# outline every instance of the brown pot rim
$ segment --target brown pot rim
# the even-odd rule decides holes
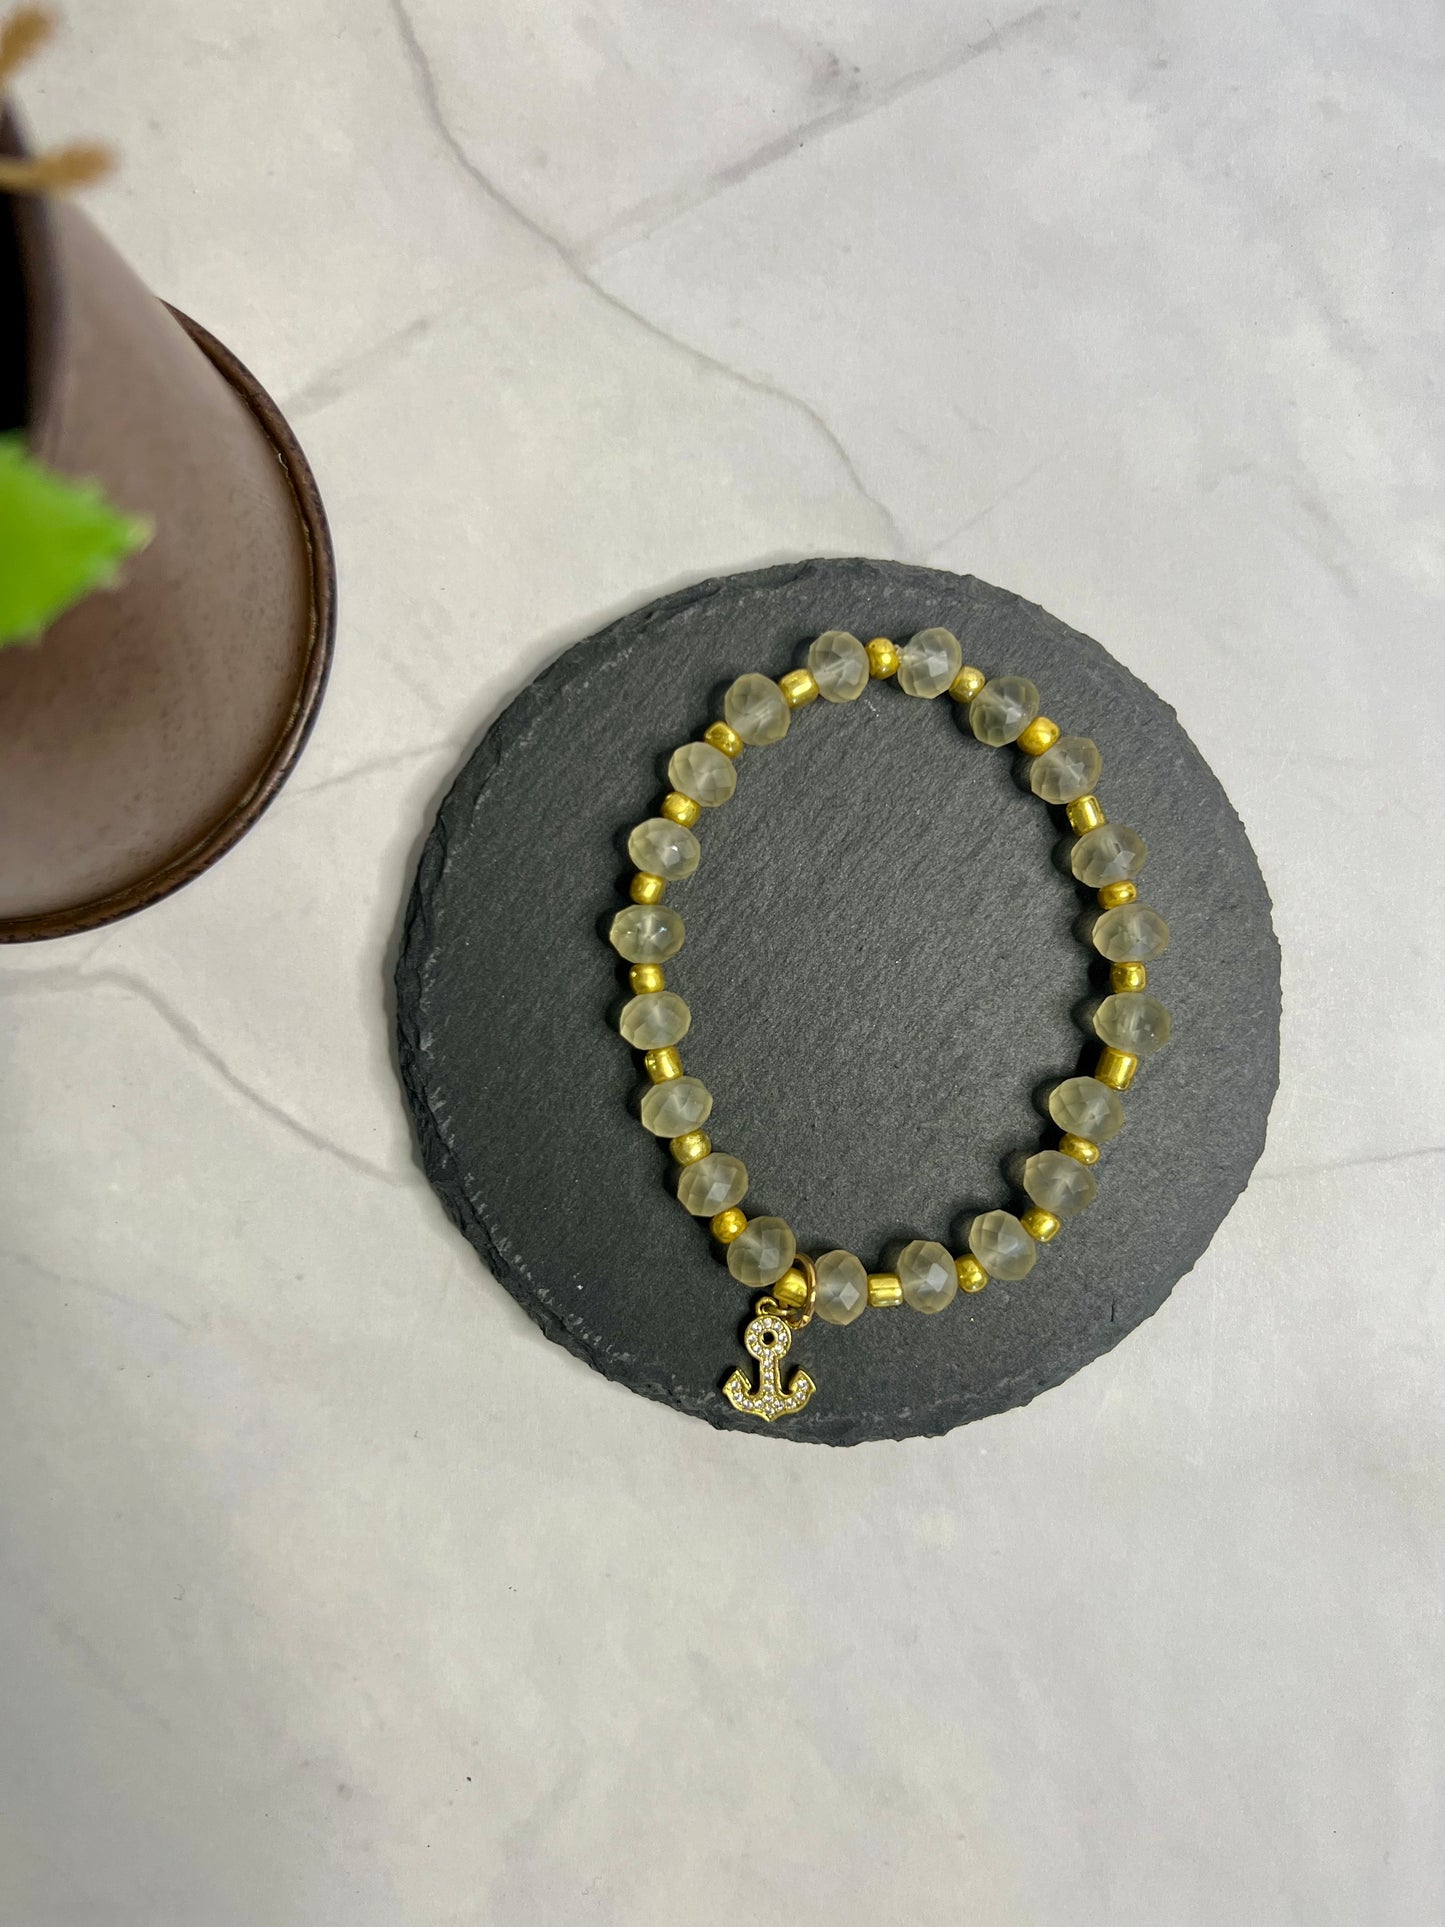
[[[247,405],[271,443],[290,484],[307,550],[311,588],[309,636],[302,678],[290,712],[268,760],[245,795],[190,849],[119,891],[85,903],[27,917],[0,919],[0,944],[76,935],[126,917],[173,893],[215,862],[250,829],[274,799],[296,762],[314,724],[331,665],[336,625],[336,568],[330,532],[312,470],[292,430],[274,400],[239,358],[200,324],[169,304],[164,305]]]

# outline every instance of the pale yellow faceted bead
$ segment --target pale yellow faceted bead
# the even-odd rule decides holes
[[[750,1220],[742,1232],[728,1246],[728,1268],[734,1278],[750,1289],[770,1286],[783,1276],[792,1265],[796,1249],[794,1234],[785,1221],[775,1216]]]
[[[746,1227],[748,1222],[745,1213],[739,1208],[733,1207],[720,1212],[711,1220],[710,1229],[713,1236],[720,1243],[729,1244],[739,1236]]]
[[[1099,904],[1102,909],[1112,909],[1136,901],[1138,897],[1138,886],[1132,881],[1123,881],[1103,885],[1096,893]]]
[[[714,746],[703,742],[693,742],[681,746],[673,753],[668,766],[668,777],[675,790],[705,807],[716,807],[730,799],[736,788],[737,775],[733,761]]]
[[[1075,878],[1088,888],[1096,889],[1134,878],[1144,863],[1148,854],[1145,842],[1137,832],[1122,824],[1104,823],[1080,836],[1070,851],[1070,863]]]
[[[694,799],[673,790],[666,795],[661,806],[661,813],[664,817],[685,827],[689,827],[697,822],[701,814],[701,807]]]
[[[1024,753],[1032,757],[1039,757],[1059,741],[1061,733],[1057,724],[1047,717],[1036,716],[1016,738],[1016,746]]]
[[[662,877],[644,872],[637,872],[630,881],[629,895],[634,903],[643,904],[655,904],[660,902],[665,892],[666,884]]]
[[[1069,824],[1076,834],[1082,836],[1107,822],[1106,814],[1097,796],[1088,795],[1066,806]]]
[[[1170,936],[1168,923],[1159,913],[1146,904],[1134,902],[1104,911],[1096,920],[1092,934],[1093,946],[1110,962],[1147,963],[1161,956],[1168,947]]]
[[[1140,1062],[1139,1057],[1106,1045],[1100,1052],[1094,1073],[1098,1080],[1119,1091],[1127,1090],[1132,1083]]]
[[[626,1041],[636,1049],[647,1051],[675,1046],[687,1034],[691,1020],[690,1008],[683,998],[672,992],[660,991],[636,995],[623,1008],[619,1016],[619,1030]]]
[[[896,674],[899,660],[899,650],[889,638],[877,637],[870,640],[866,647],[870,668],[870,676],[875,679],[886,679]]]
[[[644,1070],[653,1084],[662,1083],[682,1077],[682,1060],[677,1050],[671,1046],[648,1050],[644,1055]]]
[[[909,696],[930,699],[943,695],[949,688],[962,665],[962,649],[956,637],[945,628],[936,627],[917,632],[898,652],[897,682],[899,687]]]
[[[831,631],[818,636],[809,647],[808,665],[823,699],[832,703],[850,702],[858,698],[866,687],[870,674],[868,653],[858,638],[847,632]]]
[[[1142,1058],[1148,1057],[1168,1043],[1171,1033],[1171,1023],[1167,1010],[1158,1000],[1144,992],[1113,993],[1100,1003],[1094,1017],[1094,1029],[1101,1041],[1114,1049]]]
[[[991,1278],[1012,1281],[1020,1280],[1032,1270],[1037,1256],[1036,1246],[1016,1216],[1004,1210],[994,1210],[975,1217],[969,1229],[968,1242],[973,1254]]]
[[[692,829],[659,815],[645,820],[633,829],[628,840],[628,852],[639,871],[652,873],[670,882],[682,881],[694,873],[700,860],[701,846]]]
[[[1083,1165],[1092,1166],[1098,1162],[1101,1154],[1099,1145],[1090,1139],[1066,1132],[1061,1136],[1058,1148],[1061,1153],[1074,1159]]]
[[[1048,1107],[1051,1118],[1059,1129],[1099,1143],[1109,1142],[1123,1129],[1126,1114],[1122,1103],[1114,1091],[1091,1076],[1081,1075],[1062,1080],[1050,1093]]]
[[[969,724],[976,738],[985,744],[1000,747],[1013,743],[1038,712],[1039,694],[1037,687],[1025,677],[1006,676],[989,680],[969,706]]]
[[[983,1268],[972,1254],[962,1254],[955,1259],[955,1268],[958,1278],[959,1290],[970,1295],[986,1288],[988,1277]]]
[[[868,1305],[875,1308],[894,1308],[904,1303],[901,1279],[894,1273],[867,1274]]]
[[[666,988],[665,973],[659,964],[634,964],[629,971],[629,982],[633,991],[640,995],[660,992]]]
[[[851,1324],[868,1307],[868,1281],[865,1267],[853,1253],[843,1250],[832,1250],[815,1259],[817,1288],[814,1308],[818,1317],[833,1325],[844,1326]]]
[[[897,1271],[905,1302],[914,1310],[926,1313],[938,1313],[952,1302],[958,1291],[958,1277],[953,1257],[943,1245],[932,1241],[917,1240],[904,1245],[897,1258]]]
[[[662,963],[680,951],[684,938],[684,922],[676,911],[664,905],[633,905],[620,911],[613,917],[609,930],[609,941],[623,958],[633,963]]]
[[[724,712],[728,722],[746,744],[765,747],[781,741],[788,732],[791,714],[786,698],[775,681],[758,673],[748,673],[736,679],[727,690],[724,700]]]
[[[950,686],[949,694],[956,701],[965,705],[971,702],[986,684],[987,678],[983,671],[966,664],[959,671]]]
[[[796,710],[809,705],[818,699],[821,691],[810,669],[800,668],[786,673],[778,679],[778,686],[791,710]]]
[[[725,1153],[713,1152],[683,1170],[678,1180],[677,1195],[685,1210],[694,1216],[712,1218],[722,1211],[740,1204],[748,1189],[748,1172],[742,1160]]]
[[[710,1115],[713,1102],[711,1094],[701,1081],[688,1075],[651,1086],[642,1096],[640,1114],[644,1128],[656,1136],[672,1139],[699,1128]]]
[[[1073,1217],[1095,1201],[1098,1184],[1092,1171],[1078,1161],[1056,1150],[1042,1150],[1029,1157],[1024,1166],[1023,1189],[1035,1205],[1061,1219]]]
[[[1119,992],[1141,990],[1145,988],[1147,983],[1147,967],[1142,963],[1125,962],[1113,964],[1110,974],[1110,983],[1113,990]]]
[[[1040,799],[1052,805],[1064,805],[1075,802],[1092,790],[1102,770],[1102,756],[1092,739],[1075,736],[1061,736],[1054,744],[1036,757],[1029,770],[1030,787]]]
[[[695,1130],[673,1139],[669,1146],[670,1153],[678,1164],[685,1167],[699,1161],[710,1154],[711,1142],[707,1132]]]
[[[703,734],[703,740],[734,760],[741,755],[745,745],[742,738],[725,722],[715,721],[707,727]]]
[[[1037,1243],[1049,1242],[1058,1234],[1062,1221],[1057,1215],[1035,1205],[1023,1213],[1020,1222],[1025,1232]]]

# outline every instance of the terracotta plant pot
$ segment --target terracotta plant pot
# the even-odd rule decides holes
[[[334,562],[326,523],[309,466],[275,405],[228,349],[149,293],[76,205],[20,194],[0,200],[0,428],[24,428],[32,454],[63,474],[96,480],[116,507],[154,522],[153,542],[123,566],[118,586],[87,597],[52,624],[37,644],[0,648],[0,942],[79,932],[133,912],[176,889],[218,858],[261,814],[293,766],[315,718],[330,661],[335,619]],[[0,152],[24,152],[12,117],[0,124]]]

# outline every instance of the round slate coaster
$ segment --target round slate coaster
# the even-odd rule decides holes
[[[1020,598],[970,578],[887,562],[819,560],[703,583],[652,605],[571,649],[505,710],[466,764],[442,807],[418,868],[397,975],[401,1064],[426,1168],[447,1209],[491,1270],[549,1336],[619,1382],[717,1425],[832,1445],[933,1433],[1025,1402],[1109,1349],[1155,1309],[1203,1251],[1256,1163],[1277,1078],[1280,966],[1265,886],[1238,816],[1169,707],[1093,642]],[[724,687],[746,669],[781,675],[825,628],[902,638],[933,624],[954,629],[970,663],[1037,681],[1049,716],[1101,745],[1105,806],[1149,842],[1144,894],[1172,923],[1173,944],[1149,980],[1174,1015],[1174,1042],[1139,1072],[1122,1136],[1103,1154],[1098,1201],[1044,1250],[1028,1279],[959,1298],[940,1316],[872,1309],[846,1330],[813,1322],[792,1349],[819,1387],[804,1414],[771,1427],[737,1415],[721,1396],[751,1304],[701,1223],[676,1204],[670,1157],[635,1117],[641,1063],[614,1028],[627,983],[604,930],[627,896],[626,832],[657,809],[669,753],[720,714]],[[873,683],[857,703],[801,710],[784,744],[744,752],[735,799],[701,818],[701,867],[666,897],[687,919],[687,943],[666,974],[694,1011],[683,1060],[715,1094],[710,1136],[750,1168],[749,1214],[786,1216],[804,1250],[852,1249],[874,1270],[890,1242],[920,1236],[960,1249],[975,1210],[1023,1204],[1008,1181],[1017,1155],[1056,1141],[1042,1106],[1049,1083],[1093,1063],[1087,1008],[1107,987],[1106,969],[1079,940],[1094,905],[1068,874],[1064,813],[1042,807],[1021,782],[1022,755],[978,745],[957,706]]]

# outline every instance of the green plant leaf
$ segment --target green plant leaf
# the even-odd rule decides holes
[[[90,591],[113,583],[120,562],[150,541],[152,525],[113,509],[94,483],[72,481],[53,472],[30,457],[21,435],[0,435],[0,644],[37,641],[46,626]]]

